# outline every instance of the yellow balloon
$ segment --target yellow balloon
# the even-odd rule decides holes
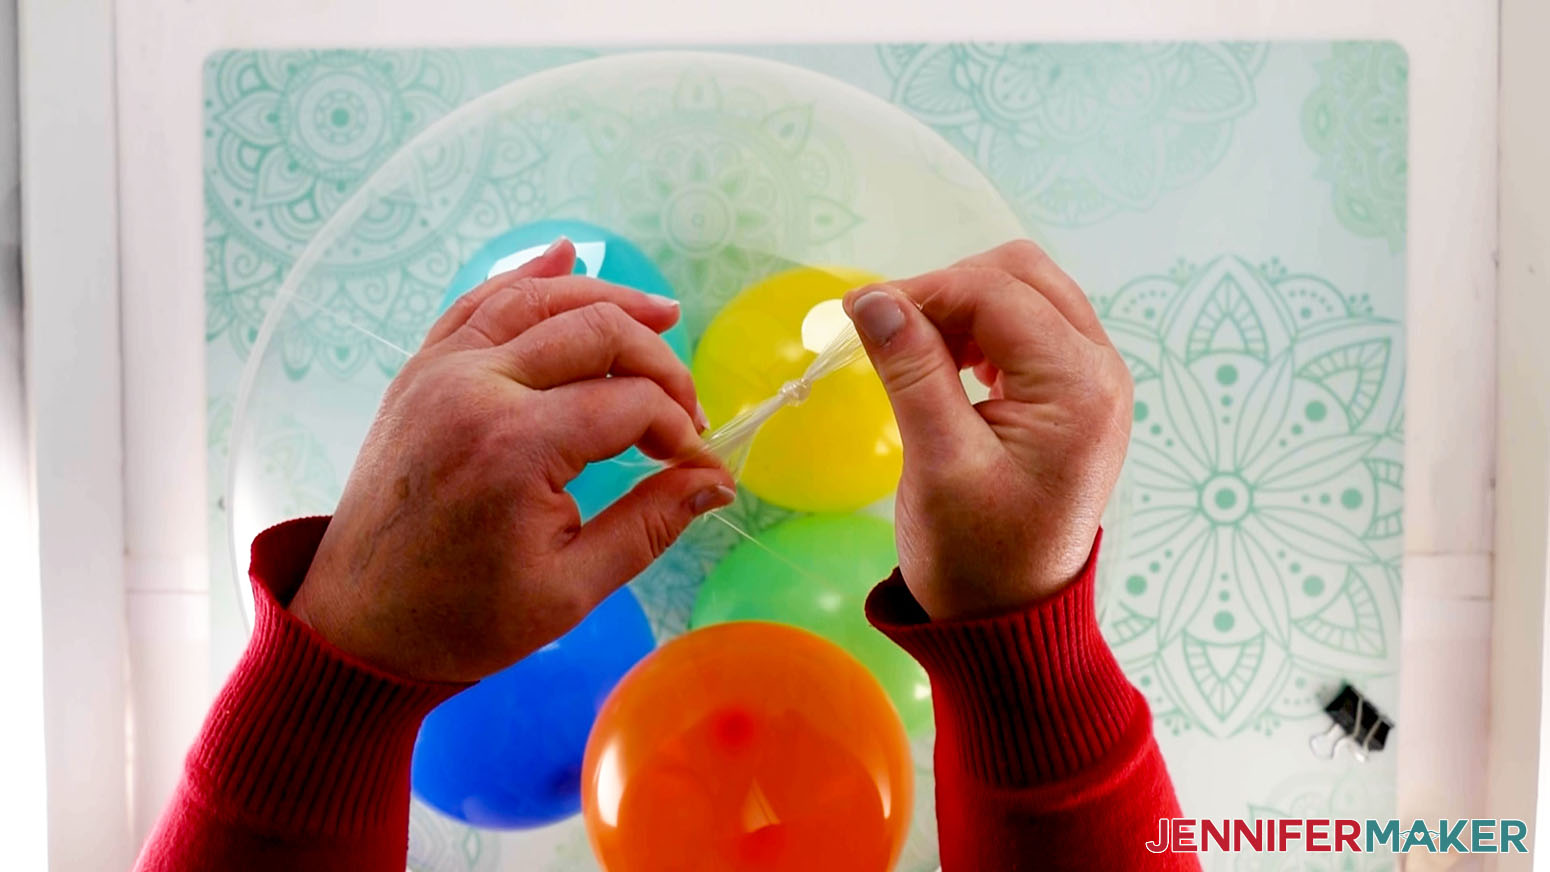
[[[867,360],[860,360],[817,382],[805,402],[781,409],[763,426],[752,444],[740,482],[763,500],[795,510],[813,512],[845,512],[878,501],[895,490],[903,464],[899,431],[883,386]],[[691,365],[701,403],[714,426],[773,396],[785,382],[797,378],[848,320],[839,300],[854,287],[882,281],[881,276],[846,268],[799,267],[774,275],[745,289],[715,316],[700,339]]]

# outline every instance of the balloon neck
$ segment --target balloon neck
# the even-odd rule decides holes
[[[784,383],[779,390],[778,395],[783,405],[798,405],[807,399],[810,393],[812,385],[806,378],[798,378]]]

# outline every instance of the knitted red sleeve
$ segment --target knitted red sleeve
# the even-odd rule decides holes
[[[871,622],[920,661],[931,678],[936,725],[936,802],[943,872],[1012,872],[1018,870],[1104,872],[1199,870],[1198,860],[1190,854],[1151,855],[1143,846],[1157,837],[1159,819],[1181,816],[1174,789],[1153,736],[1150,712],[1139,692],[1128,682],[1099,631],[1093,603],[1097,542],[1078,580],[1053,596],[1016,612],[975,620],[930,622],[897,573],[874,589],[866,606]]]
[[[406,863],[411,755],[418,728],[426,713],[463,687],[415,682],[385,674],[335,648],[283,608],[303,580],[329,519],[312,518],[288,522],[264,532],[254,543],[251,570],[256,610],[255,628],[246,651],[215,702],[188,757],[180,786],[142,851],[136,868],[144,872],[360,870],[364,872],[403,872]]]
[[[1147,706],[1122,675],[1098,633],[1092,609],[1092,564],[1065,592],[1021,612],[979,621],[929,623],[897,576],[879,586],[867,604],[871,620],[924,663],[932,679],[937,722],[938,814],[945,872],[977,870],[1198,870],[1193,856],[1148,855],[1140,845],[1156,832],[1157,817],[1178,816],[1173,790],[1151,734]],[[188,758],[180,787],[142,852],[137,869],[152,872],[343,869],[402,872],[406,856],[410,758],[416,731],[425,714],[461,686],[418,683],[382,673],[334,648],[283,608],[302,580],[328,520],[297,520],[267,531],[254,542],[252,572],[258,616],[250,645],[219,696]]]

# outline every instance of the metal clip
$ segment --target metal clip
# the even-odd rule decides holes
[[[1360,763],[1366,763],[1371,753],[1382,749],[1393,726],[1392,722],[1350,685],[1346,683],[1335,698],[1324,709],[1333,722],[1327,730],[1310,738],[1309,743],[1312,754],[1323,759],[1334,759],[1342,746],[1348,746],[1354,759]],[[1328,744],[1327,753],[1321,747]]]

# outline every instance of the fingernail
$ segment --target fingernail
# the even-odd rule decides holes
[[[694,515],[699,515],[732,504],[736,498],[736,491],[721,484],[696,493],[690,500],[690,508]]]
[[[702,432],[709,428],[709,423],[708,418],[701,404],[697,401],[695,410],[694,421],[697,427],[698,432]]]
[[[865,293],[856,300],[852,307],[852,317],[861,333],[874,344],[881,345],[889,341],[905,324],[905,316],[897,301],[884,291],[873,290]]]
[[[648,293],[646,296],[651,299],[654,304],[666,308],[676,309],[680,307],[680,302],[673,298],[661,295]]]
[[[561,235],[546,249],[541,257],[548,257],[558,251],[568,240],[567,236]]]

